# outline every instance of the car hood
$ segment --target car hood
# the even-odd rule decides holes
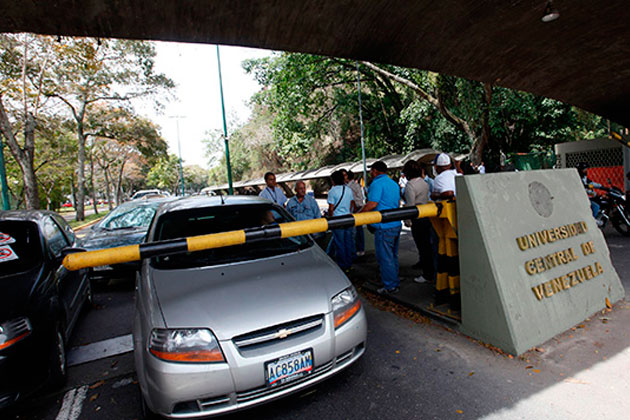
[[[3,293],[0,293],[0,322],[8,320],[21,315],[25,315],[24,311],[27,307],[35,288],[38,283],[38,279],[43,275],[44,268],[43,263],[29,270],[21,273],[0,276],[0,289]]]
[[[92,231],[85,237],[81,240],[81,246],[89,250],[102,249],[120,246],[140,244],[144,239],[146,235],[147,229],[146,227],[140,227],[138,228],[121,229],[109,231],[104,229],[97,229]]]
[[[159,302],[167,328],[209,327],[220,340],[229,340],[235,336],[306,317],[331,312],[330,300],[336,294],[350,286],[350,282],[343,273],[316,245],[307,250],[258,260],[211,267],[176,270],[150,270]]]

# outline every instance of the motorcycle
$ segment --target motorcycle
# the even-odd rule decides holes
[[[593,200],[600,205],[600,210],[596,218],[598,222],[598,226],[603,229],[610,220],[615,229],[621,234],[625,236],[630,236],[630,215],[629,210],[626,204],[626,196],[620,189],[612,185],[609,179],[610,188],[603,186],[596,188],[605,192],[605,194],[596,196]]]

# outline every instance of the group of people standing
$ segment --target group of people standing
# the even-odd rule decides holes
[[[339,216],[372,211],[381,211],[400,207],[402,201],[408,206],[426,204],[431,200],[442,200],[455,198],[455,176],[459,173],[453,167],[450,157],[445,154],[438,154],[434,162],[436,175],[435,180],[428,176],[428,166],[412,160],[405,163],[402,171],[407,181],[403,188],[387,175],[388,168],[384,161],[374,162],[370,167],[371,182],[365,199],[362,186],[354,179],[354,175],[351,171],[339,170],[331,174],[332,186],[328,193],[327,217]],[[400,221],[388,221],[369,225],[369,229],[374,235],[375,253],[383,286],[377,290],[381,294],[393,294],[398,292],[400,283],[398,254],[400,237],[402,227]],[[285,207],[298,220],[315,219],[321,217],[319,206],[313,197],[306,194],[306,188],[303,181],[297,181],[295,188],[296,195],[287,201],[286,196],[276,184],[275,175],[269,171],[265,176],[266,187],[259,195]],[[423,274],[413,280],[418,283],[435,282],[437,255],[437,237],[429,220],[424,218],[404,222],[411,227],[414,241],[418,249],[420,260],[414,267],[422,269]],[[343,271],[350,270],[354,257],[364,255],[364,234],[362,226],[348,228],[334,229],[328,251]]]

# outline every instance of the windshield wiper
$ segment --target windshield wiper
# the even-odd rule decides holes
[[[109,228],[105,228],[105,230],[110,231],[123,230],[136,229],[140,227],[138,226],[121,226],[119,227]]]

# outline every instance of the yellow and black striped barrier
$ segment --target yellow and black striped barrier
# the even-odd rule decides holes
[[[439,238],[437,274],[436,283],[436,295],[435,304],[450,302],[454,307],[458,307],[460,286],[460,278],[458,248],[456,207],[454,202],[445,202],[443,211],[436,217],[431,218],[432,224]]]
[[[329,229],[345,228],[383,222],[428,217],[432,218],[441,216],[443,205],[448,209],[444,214],[454,215],[454,203],[431,203],[427,204],[388,210],[353,214],[334,217],[291,222],[232,231],[197,236],[173,240],[152,242],[134,245],[69,254],[63,260],[64,267],[72,271],[92,267],[138,261],[146,258],[198,251],[241,244],[249,242],[290,237],[323,232]]]

